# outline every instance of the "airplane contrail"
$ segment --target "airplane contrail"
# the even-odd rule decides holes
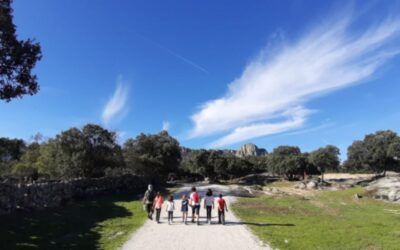
[[[151,43],[161,49],[165,51],[171,55],[177,58],[190,65],[198,70],[202,71],[204,73],[209,74],[209,73],[205,68],[190,60],[184,57],[170,49],[155,41],[141,34],[135,32],[136,35],[141,38]]]

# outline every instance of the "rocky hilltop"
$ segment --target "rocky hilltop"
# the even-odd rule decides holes
[[[261,148],[259,148],[254,144],[248,143],[250,144],[246,144],[242,145],[238,151],[236,151],[236,156],[240,157],[251,156],[262,156],[267,154],[267,152],[265,149]]]

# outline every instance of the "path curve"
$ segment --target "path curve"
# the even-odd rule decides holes
[[[182,194],[189,194],[190,185],[181,188],[174,194],[176,209],[174,213],[174,223],[168,226],[167,217],[165,210],[165,206],[163,206],[161,217],[161,224],[148,220],[142,227],[136,231],[122,247],[123,250],[142,249],[167,249],[182,250],[186,249],[195,250],[205,249],[210,250],[217,249],[244,250],[271,249],[270,247],[262,244],[250,231],[245,225],[241,224],[237,217],[231,211],[229,205],[235,200],[230,187],[221,185],[205,185],[197,188],[203,198],[205,191],[210,187],[213,191],[215,196],[220,193],[224,194],[227,201],[229,211],[226,215],[226,225],[217,224],[217,211],[213,209],[213,223],[209,225],[205,223],[205,209],[201,208],[200,213],[201,222],[200,226],[190,223],[186,225],[182,223],[180,208],[180,201]],[[189,217],[192,213],[189,209]]]

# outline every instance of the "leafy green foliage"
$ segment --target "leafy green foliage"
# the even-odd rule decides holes
[[[4,138],[0,138],[0,175],[5,175],[10,174],[12,165],[16,163],[22,156],[26,148],[26,144],[23,140]]]
[[[12,169],[12,173],[17,176],[29,178],[35,180],[38,178],[38,173],[37,168],[35,164],[37,161],[40,155],[40,145],[37,143],[33,143],[28,146],[26,151],[22,156],[19,162],[14,165]]]
[[[184,173],[205,178],[214,179],[230,179],[247,175],[249,174],[262,172],[266,170],[265,165],[266,162],[264,157],[249,157],[241,158],[231,154],[227,154],[220,150],[209,150],[201,149],[199,150],[192,150],[183,158],[181,166]]]
[[[48,154],[51,156],[55,156],[55,163],[58,169],[57,173],[59,174],[61,178],[84,177],[96,177],[103,176],[106,169],[116,167],[122,163],[122,154],[120,146],[116,142],[116,136],[114,132],[111,132],[97,125],[89,124],[80,129],[72,128],[57,135],[55,139],[49,143],[54,143],[57,150],[55,155],[53,154]]]
[[[204,177],[213,178],[217,175],[216,174],[214,167],[215,164],[220,164],[219,168],[221,169],[227,168],[227,162],[223,160],[222,153],[217,151],[213,152],[203,149],[198,150],[194,150],[189,152],[187,156],[183,158],[182,163],[182,167],[186,173],[188,173]]]
[[[114,132],[111,132],[97,125],[87,124],[81,130],[77,128],[72,128],[57,135],[55,138],[41,144],[37,143],[30,144],[18,163],[13,166],[12,172],[17,176],[35,179],[38,174],[44,177],[50,178],[65,179],[80,177],[103,177],[107,168],[115,168],[123,164],[122,153],[121,147],[116,142],[116,136]]]
[[[158,134],[150,135],[141,134],[134,139],[129,139],[124,143],[123,150],[123,154],[125,161],[126,167],[132,170],[136,174],[148,177],[154,178],[158,177],[165,180],[169,173],[177,171],[181,158],[179,142],[168,134],[167,131],[163,131]]]
[[[336,171],[339,167],[340,163],[339,156],[340,152],[338,148],[336,146],[328,145],[325,147],[323,147],[316,150],[310,153],[309,158],[310,163],[311,163],[318,168],[318,169],[322,174],[322,179],[323,177],[323,173],[327,170]]]
[[[400,139],[396,133],[387,129],[386,131],[378,131],[375,133],[366,135],[363,141],[355,141],[348,149],[348,158],[345,164],[346,168],[351,171],[365,171],[377,173],[384,173],[388,170],[400,171],[399,161],[400,151]]]
[[[13,22],[13,11],[11,6],[12,0],[2,0],[0,4],[0,100],[10,101],[12,99],[27,94],[31,95],[36,94],[39,88],[37,81],[37,76],[31,72],[35,65],[41,58],[41,48],[39,44],[30,39],[24,40],[17,40],[16,34],[16,28]]]
[[[341,169],[339,158],[339,149],[332,145],[320,148],[310,153],[302,153],[300,148],[292,146],[282,146],[275,148],[269,155],[237,157],[233,150],[193,150],[181,148],[178,141],[169,135],[166,131],[151,135],[140,134],[136,138],[127,140],[122,148],[116,143],[116,134],[97,125],[89,124],[80,129],[72,128],[62,132],[54,138],[44,141],[41,135],[35,136],[34,143],[27,146],[22,140],[0,138],[0,175],[13,175],[17,177],[33,180],[38,177],[43,178],[68,179],[78,177],[98,177],[106,175],[117,175],[131,173],[151,178],[155,181],[162,181],[172,177],[192,177],[200,179],[205,178],[212,180],[226,180],[267,171],[291,180],[328,171],[337,171],[344,169],[350,172],[371,172],[380,173],[387,170],[400,171],[400,138],[393,131],[381,131],[365,136],[364,140],[355,142],[348,148],[348,158]]]
[[[307,165],[306,158],[301,152],[299,148],[294,146],[279,146],[272,151],[269,156],[268,161],[269,169],[271,172],[281,176],[283,176],[290,180],[294,179],[295,175],[296,176],[302,175]]]

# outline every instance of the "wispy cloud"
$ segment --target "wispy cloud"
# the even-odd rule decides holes
[[[325,123],[317,126],[304,129],[298,130],[292,132],[288,132],[281,135],[283,136],[290,136],[297,135],[308,134],[316,132],[323,130],[325,130],[334,126],[336,124],[332,123]]]
[[[277,52],[272,55],[263,50],[258,57],[249,63],[240,77],[231,82],[227,93],[221,98],[209,101],[202,105],[199,111],[191,117],[194,123],[194,127],[190,134],[190,138],[206,136],[221,133],[229,133],[211,144],[214,146],[223,146],[259,137],[291,130],[302,127],[310,114],[305,105],[307,101],[316,96],[355,84],[367,79],[386,61],[400,52],[399,40],[400,26],[399,19],[389,18],[360,32],[351,28],[354,20],[349,15],[327,23],[319,25],[302,36],[298,41],[291,44],[286,44],[275,49],[267,48]]]
[[[169,131],[170,127],[170,122],[168,121],[163,121],[162,126],[162,130]]]
[[[210,147],[219,147],[232,144],[252,138],[274,134],[283,132],[303,125],[305,121],[306,116],[311,112],[300,107],[298,107],[292,110],[288,110],[285,115],[288,117],[285,121],[277,123],[264,123],[252,124],[236,128],[229,134],[219,139],[211,144]]]
[[[127,83],[122,81],[122,77],[119,77],[116,86],[114,93],[110,98],[104,108],[102,114],[102,119],[104,124],[108,124],[114,119],[121,119],[128,112],[127,101],[128,101],[129,87]]]

